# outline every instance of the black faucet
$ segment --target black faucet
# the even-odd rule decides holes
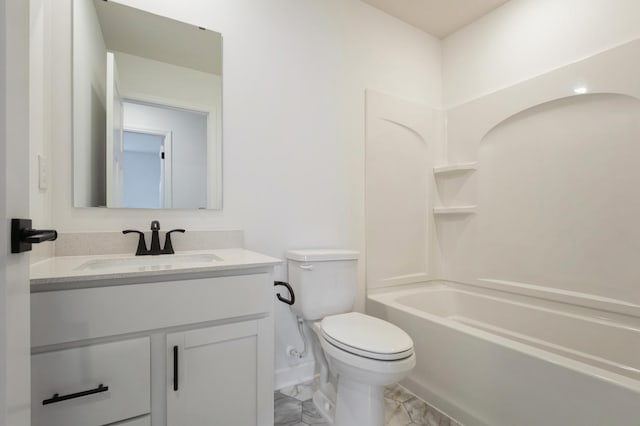
[[[159,221],[155,220],[151,222],[152,239],[151,237],[151,248],[147,249],[144,233],[136,230],[122,230],[123,234],[133,233],[137,233],[139,237],[138,245],[135,256],[148,255],[175,254],[173,247],[170,234],[174,232],[184,233],[185,229],[175,229],[171,230],[166,233],[164,248],[160,247],[159,235],[160,225]]]
[[[148,254],[153,255],[157,255],[161,254],[161,249],[159,239],[159,235],[160,225],[159,221],[155,220],[151,222],[150,230],[152,231],[151,246]]]

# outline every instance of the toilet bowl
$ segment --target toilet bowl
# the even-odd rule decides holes
[[[314,404],[329,423],[335,426],[384,426],[384,387],[402,379],[414,368],[416,361],[411,338],[400,328],[386,321],[356,312],[351,312],[355,296],[357,252],[342,250],[295,250],[287,253],[289,270],[289,281],[296,295],[296,302],[291,309],[311,330],[311,344],[320,372],[320,388],[313,396]]]
[[[330,370],[337,378],[337,392],[333,413],[324,413],[335,426],[354,426],[358,425],[379,426],[384,425],[384,387],[403,379],[416,365],[412,339],[401,329],[385,321],[358,313],[353,312],[326,317],[321,321],[314,323],[313,329],[323,350]],[[317,407],[323,412],[327,407]]]

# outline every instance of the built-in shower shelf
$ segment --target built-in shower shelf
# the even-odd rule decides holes
[[[453,164],[434,167],[433,172],[435,176],[447,175],[448,174],[467,172],[474,172],[477,168],[477,162],[467,163]]]
[[[433,210],[434,215],[438,216],[451,215],[464,215],[475,214],[477,206],[465,206],[443,207],[435,207]]]

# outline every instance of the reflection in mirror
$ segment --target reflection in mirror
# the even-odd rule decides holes
[[[97,0],[74,0],[73,15],[74,207],[221,209],[221,191],[222,39],[221,34],[155,15],[109,1]]]

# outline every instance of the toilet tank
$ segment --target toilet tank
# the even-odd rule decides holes
[[[310,249],[306,250],[292,250],[287,252],[288,266],[288,280],[295,293],[295,302],[291,307],[292,311],[298,316],[306,320],[317,320],[329,315],[343,313],[352,311],[354,302],[357,282],[357,261],[359,253],[357,251],[334,249],[329,250]]]

